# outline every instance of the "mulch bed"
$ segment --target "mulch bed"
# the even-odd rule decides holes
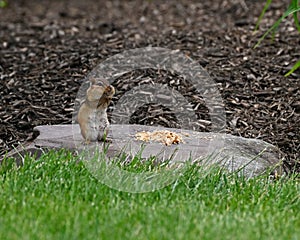
[[[60,1],[56,0],[40,1],[36,0],[26,1],[9,1],[8,7],[0,10],[0,156],[18,144],[30,139],[33,127],[38,125],[71,123],[77,91],[90,71],[105,59],[125,50],[150,46],[178,49],[203,66],[218,85],[225,104],[227,123],[226,132],[236,135],[262,139],[279,147],[288,157],[286,164],[300,171],[300,70],[288,77],[283,76],[300,57],[300,39],[291,18],[283,22],[276,33],[273,41],[267,39],[256,49],[252,49],[258,39],[285,10],[289,2],[280,0],[273,1],[262,22],[259,31],[254,33],[255,24],[264,4],[263,1],[226,0],[206,1],[99,1]],[[120,77],[115,83],[117,93],[109,110],[111,112],[118,99],[133,87],[136,81],[149,80],[168,85],[181,93],[194,106],[198,118],[202,119],[199,130],[209,131],[209,127],[204,124],[210,120],[203,102],[180,77],[168,72],[150,69],[133,71]],[[138,123],[154,125],[158,124],[168,127],[178,127],[174,114],[159,104],[150,104],[140,108],[130,119],[130,123]]]

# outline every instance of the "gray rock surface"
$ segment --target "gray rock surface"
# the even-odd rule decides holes
[[[274,146],[261,140],[238,137],[227,134],[215,133],[208,133],[177,129],[139,125],[111,125],[107,139],[109,144],[101,142],[93,143],[89,145],[84,144],[78,124],[72,125],[49,125],[39,126],[34,129],[39,134],[37,138],[30,143],[20,147],[6,155],[6,157],[14,157],[18,164],[22,164],[23,157],[26,153],[35,154],[39,157],[42,153],[50,149],[68,149],[78,153],[88,148],[90,149],[96,146],[100,148],[107,147],[107,157],[114,157],[122,151],[132,157],[143,149],[141,153],[143,158],[148,158],[155,155],[159,162],[171,159],[172,162],[197,161],[201,164],[211,165],[216,164],[223,167],[231,172],[238,171],[248,177],[257,176],[271,169],[274,174],[282,174],[282,166],[283,154]],[[135,133],[143,131],[154,131],[157,130],[169,130],[181,134],[183,137],[184,142],[177,145],[166,146],[157,142],[142,142],[135,139]]]

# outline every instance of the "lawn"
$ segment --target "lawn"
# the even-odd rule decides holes
[[[24,167],[17,168],[8,158],[0,168],[0,239],[153,239],[281,239],[299,239],[300,233],[300,186],[297,177],[282,178],[275,181],[270,180],[265,176],[249,180],[214,169],[203,173],[199,167],[192,166],[174,183],[162,189],[153,192],[136,194],[117,191],[102,184],[89,173],[84,164],[70,153],[63,151],[58,152],[50,152],[38,160],[26,158]]]

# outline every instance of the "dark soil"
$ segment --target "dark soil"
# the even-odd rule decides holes
[[[300,148],[300,70],[288,77],[283,76],[300,57],[300,38],[290,17],[281,24],[272,41],[268,38],[256,49],[252,49],[258,39],[286,9],[290,1],[274,0],[262,21],[259,31],[254,34],[254,27],[265,2],[252,0],[180,1],[82,1],[34,0],[26,1],[16,0],[9,2],[8,6],[0,10],[0,155],[18,144],[30,139],[33,127],[37,125],[71,123],[75,99],[79,88],[90,71],[105,59],[125,50],[150,46],[178,49],[203,66],[217,84],[225,104],[227,121],[226,132],[236,135],[262,139],[279,147],[288,157],[286,164],[299,170]],[[146,79],[167,84],[182,93],[194,107],[200,122],[200,130],[208,131],[207,109],[203,105],[203,101],[182,81],[175,81],[181,77],[166,72],[149,69],[150,70],[138,70],[120,77],[115,83],[117,93],[110,108],[110,113],[120,97],[132,87],[135,79]],[[132,117],[129,123],[158,124],[168,127],[177,127],[176,118],[168,109],[158,104],[142,106]]]

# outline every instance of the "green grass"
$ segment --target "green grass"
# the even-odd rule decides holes
[[[8,4],[6,0],[0,0],[0,8],[5,8],[7,5]]]
[[[298,18],[298,13],[300,10],[300,1],[298,0],[291,0],[291,2],[288,7],[286,11],[283,14],[259,39],[254,48],[258,47],[265,38],[271,33],[273,33],[273,37],[275,32],[278,28],[280,24],[284,19],[290,15],[293,15],[294,23],[299,33],[300,33],[300,24]],[[257,31],[261,22],[261,21],[265,14],[267,10],[270,6],[272,2],[272,0],[267,0],[265,5],[260,15],[256,24],[255,31]],[[285,75],[287,77],[290,75],[300,67],[300,60],[298,60],[293,66]]]
[[[8,158],[0,168],[0,239],[134,239],[262,239],[299,239],[300,233],[300,190],[299,179],[292,177],[271,181],[265,176],[250,180],[227,174],[217,169],[204,172],[199,167],[190,166],[184,174],[174,183],[162,189],[149,193],[132,194],[111,189],[102,184],[89,173],[82,162],[67,152],[62,151],[49,153],[38,160],[27,158],[23,167],[17,168]]]

